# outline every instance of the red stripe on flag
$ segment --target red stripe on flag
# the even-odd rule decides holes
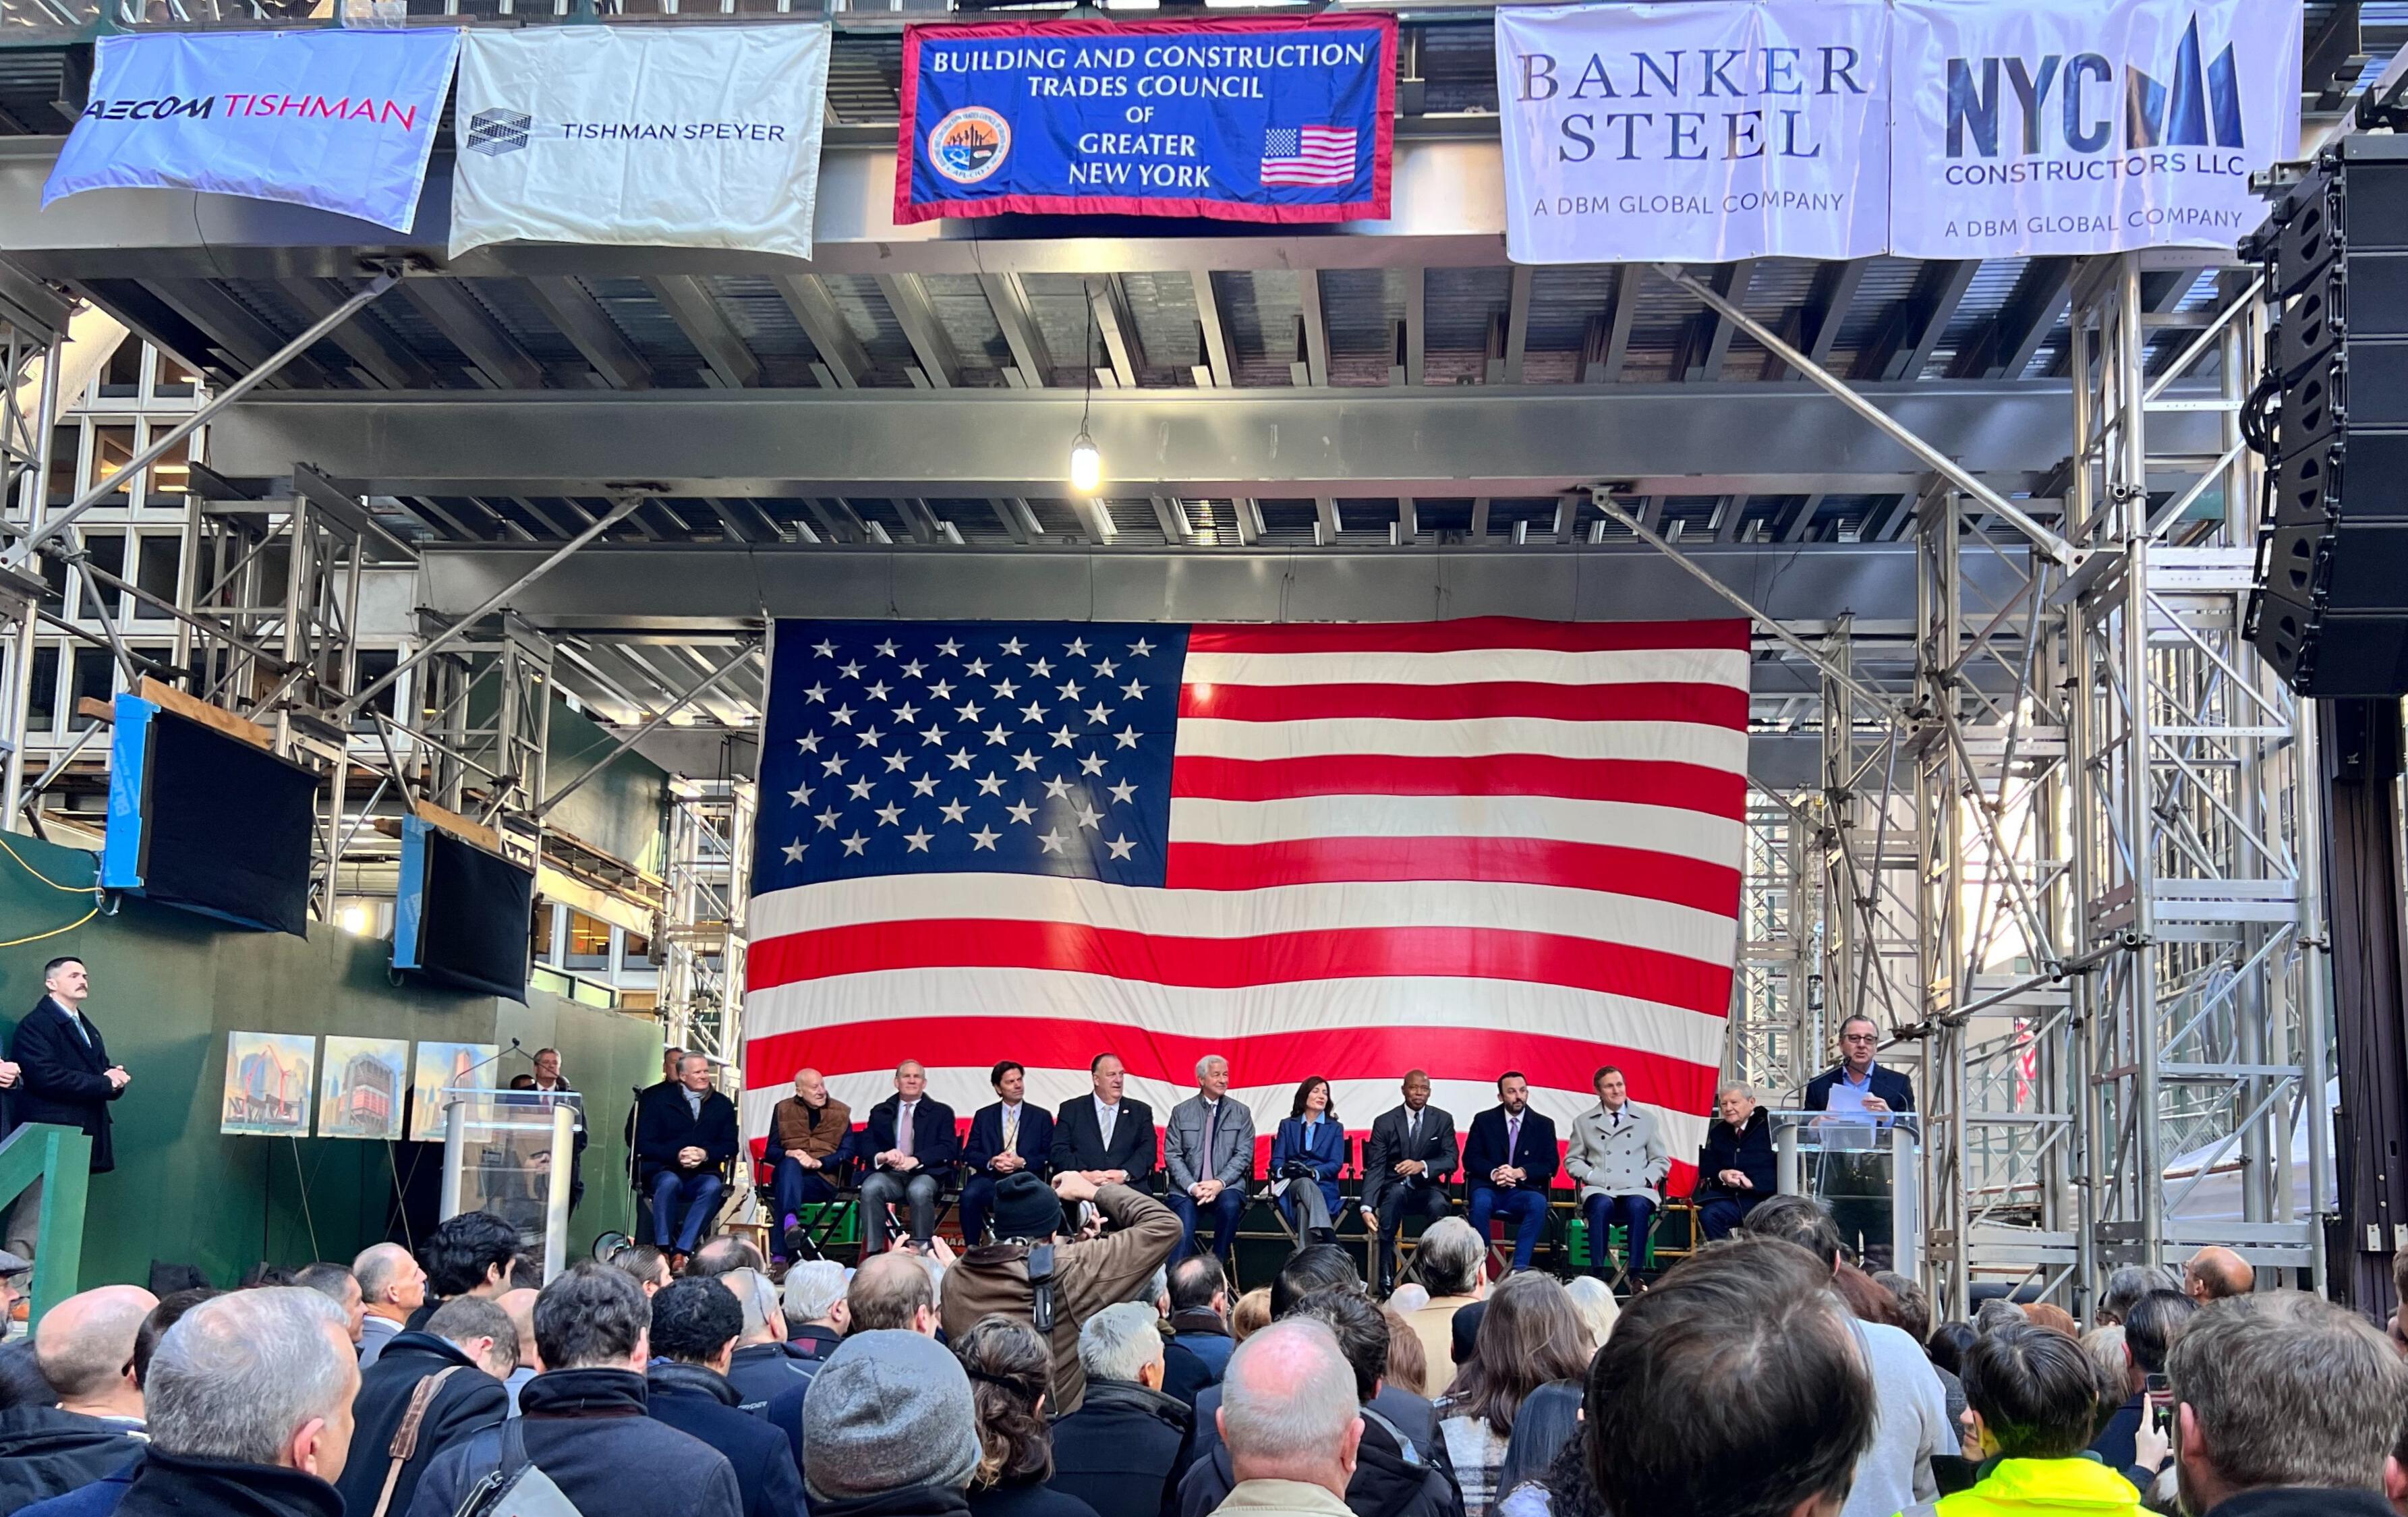
[[[1374,651],[1440,652],[1471,649],[1517,649],[1561,651],[1698,648],[1748,649],[1749,624],[1744,619],[1609,623],[1557,623],[1499,616],[1434,622],[1197,626],[1190,631],[1190,651],[1285,653]]]
[[[1508,754],[1465,757],[1356,753],[1255,760],[1186,754],[1173,759],[1171,794],[1176,797],[1243,801],[1265,801],[1315,795],[1530,795],[1659,806],[1703,811],[1727,819],[1743,807],[1746,777],[1737,773],[1669,761],[1570,759],[1541,754]]]
[[[758,990],[811,979],[922,967],[1016,967],[1093,974],[1146,983],[1214,989],[1372,977],[1441,977],[1546,983],[1622,995],[1718,1016],[1727,1014],[1731,969],[1650,949],[1550,934],[1441,926],[1344,929],[1234,938],[1175,937],[1064,923],[970,919],[862,923],[785,935],[753,945],[748,956],[748,986]]]
[[[1565,684],[1502,681],[1457,684],[1404,684],[1252,685],[1221,683],[1182,686],[1179,716],[1252,722],[1371,718],[1413,721],[1455,721],[1492,718],[1526,718],[1584,722],[1689,723],[1742,730],[1747,723],[1749,692],[1735,687],[1698,682]]]
[[[1737,916],[1741,881],[1740,870],[1687,857],[1636,849],[1535,838],[1438,837],[1327,837],[1245,845],[1172,842],[1168,849],[1168,887],[1179,889],[1245,890],[1297,884],[1359,881],[1467,880],[1539,884],[1610,892],[1690,907],[1726,916]]]
[[[1131,1076],[1179,1085],[1192,1084],[1196,1062],[1209,1052],[1229,1057],[1236,1084],[1279,1085],[1314,1076],[1335,1081],[1399,1079],[1407,1068],[1424,1068],[1436,1078],[1487,1081],[1508,1068],[1521,1071],[1533,1085],[1573,1091],[1589,1090],[1595,1069],[1610,1062],[1625,1071],[1633,1097],[1677,1110],[1697,1110],[1711,1102],[1716,1068],[1613,1043],[1530,1034],[1485,1025],[1349,1028],[1213,1038],[1137,1031],[1115,1023],[1062,1018],[925,1017],[864,1022],[771,1035],[746,1043],[746,1084],[754,1090],[786,1083],[806,1065],[830,1074],[890,1067],[906,1057],[952,1067],[980,1067],[1008,1059],[1039,1068],[1084,1069],[1100,1051],[1120,1056]],[[1367,1129],[1370,1113],[1354,1112],[1347,1118]]]

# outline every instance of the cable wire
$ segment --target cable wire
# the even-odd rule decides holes
[[[0,852],[5,852],[36,880],[53,889],[65,893],[80,894],[92,890],[97,882],[82,885],[63,885],[48,878],[24,859],[0,837]]]

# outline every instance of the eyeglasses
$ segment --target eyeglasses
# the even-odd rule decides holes
[[[1842,1040],[1848,1043],[1874,1043],[1878,1040],[1876,1035],[1845,1035]]]

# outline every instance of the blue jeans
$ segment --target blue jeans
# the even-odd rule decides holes
[[[1546,1195],[1538,1189],[1480,1187],[1472,1188],[1469,1200],[1469,1222],[1484,1245],[1488,1239],[1492,1215],[1512,1220],[1516,1224],[1511,1268],[1526,1269],[1546,1220],[1548,1208]]]
[[[698,1244],[702,1229],[715,1212],[724,1186],[717,1172],[706,1170],[682,1175],[673,1168],[664,1168],[653,1177],[652,1190],[655,1246],[691,1253]],[[681,1225],[673,1220],[682,1214]]]
[[[1213,1200],[1201,1208],[1213,1218],[1212,1252],[1226,1265],[1231,1257],[1246,1201],[1241,1188],[1225,1188]],[[1174,1264],[1195,1252],[1199,1216],[1199,1204],[1184,1193],[1167,1196],[1167,1203],[1182,1223],[1182,1235],[1169,1259]]]
[[[1647,1237],[1656,1204],[1642,1195],[1627,1195],[1615,1196],[1591,1195],[1584,1202],[1589,1244],[1589,1266],[1600,1269],[1610,1267],[1609,1228],[1619,1224],[1627,1228],[1626,1252],[1634,1272],[1647,1253]]]
[[[835,1199],[836,1190],[824,1170],[807,1170],[790,1156],[781,1158],[773,1178],[773,1203],[780,1234],[804,1205],[824,1203]]]

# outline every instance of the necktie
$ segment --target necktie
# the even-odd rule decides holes
[[[1003,1144],[1005,1152],[1010,1152],[1016,1151],[1017,1133],[1019,1124],[1018,1107],[1007,1107],[1004,1113]]]
[[[908,1157],[912,1156],[913,1150],[912,1115],[916,1106],[915,1102],[903,1104],[898,1110],[896,1151],[903,1156]]]
[[[1509,1165],[1512,1162],[1515,1151],[1518,1147],[1518,1135],[1521,1118],[1517,1115],[1509,1118],[1508,1127],[1509,1146],[1508,1161]]]
[[[1208,1173],[1203,1178],[1211,1178],[1211,1173],[1216,1166],[1214,1161],[1214,1139],[1217,1111],[1217,1103],[1207,1103],[1203,1139],[1203,1164]]]
[[[1408,1144],[1409,1150],[1418,1142],[1418,1124],[1420,1113],[1412,1110],[1408,1117]]]
[[[71,1025],[88,1048],[92,1046],[91,1036],[79,1013],[69,1012],[67,1016]]]
[[[1099,1114],[1099,1129],[1102,1141],[1109,1149],[1116,1119],[1117,1108],[1116,1104],[1100,1106]]]

